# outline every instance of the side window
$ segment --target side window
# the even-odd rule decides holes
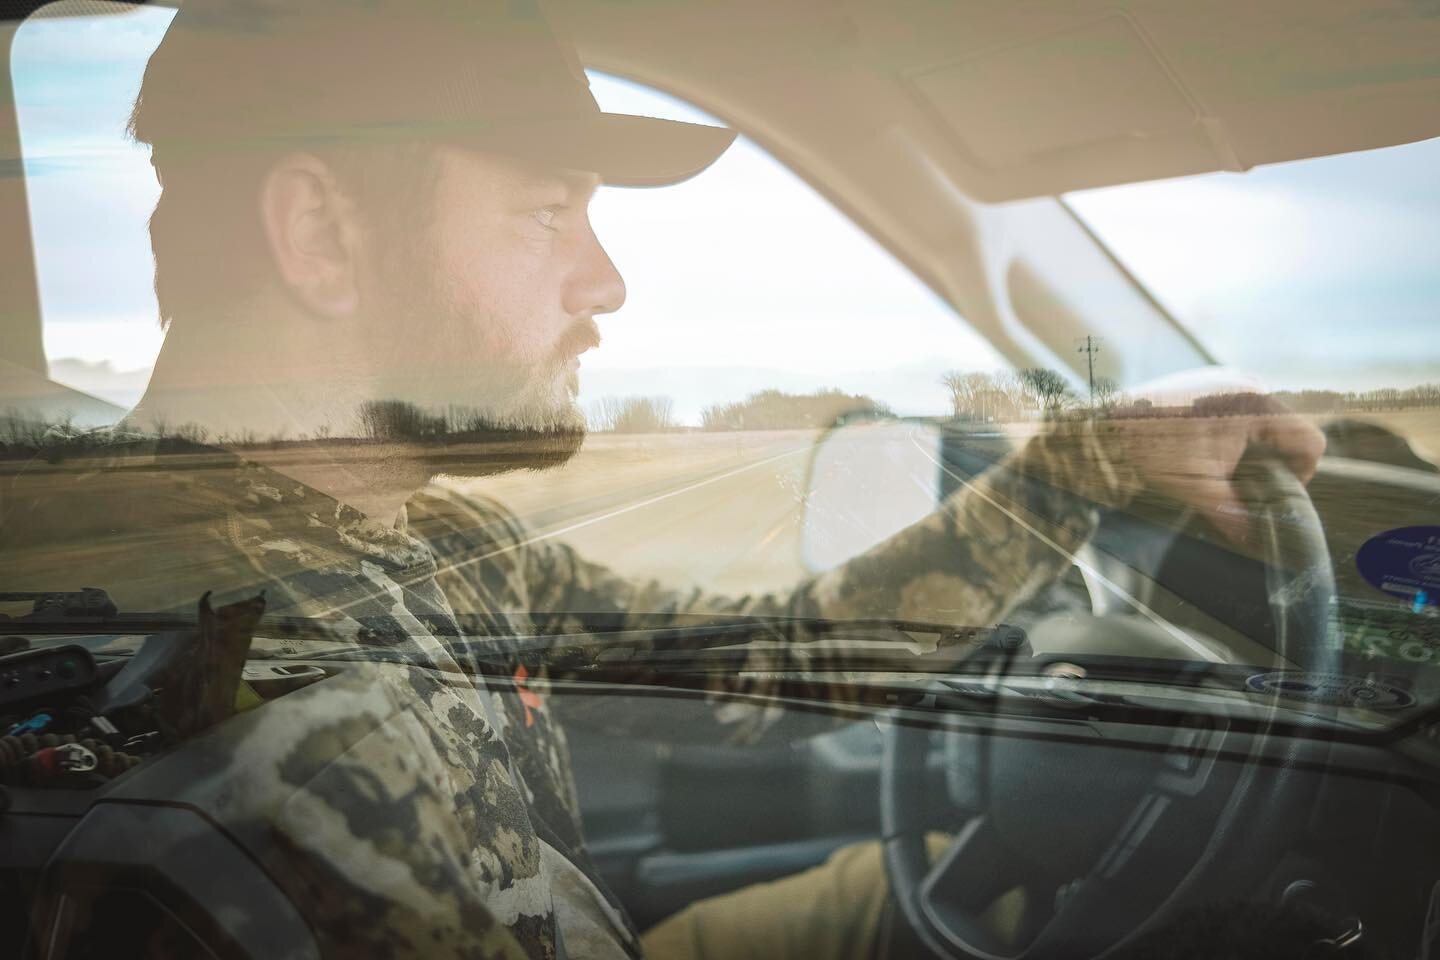
[[[772,589],[802,574],[795,542],[806,458],[796,453],[838,414],[860,407],[916,416],[946,413],[953,401],[940,379],[947,370],[999,370],[998,355],[907,269],[797,176],[743,136],[711,169],[684,184],[661,190],[601,189],[591,209],[595,230],[627,282],[625,308],[599,320],[604,342],[582,363],[580,400],[593,429],[584,454],[563,471],[486,480],[485,488],[534,525],[576,527],[566,537],[625,573],[694,582],[724,590]],[[23,23],[15,39],[13,67],[47,350],[52,379],[115,403],[117,416],[140,398],[163,340],[154,297],[147,219],[159,194],[146,149],[127,140],[125,125],[147,61],[174,15],[171,10],[63,1]],[[671,544],[688,545],[683,563],[648,537],[621,538],[585,504],[626,507],[637,489],[661,497],[772,456],[783,457],[758,487],[705,486],[703,511],[689,495]],[[604,110],[714,122],[693,107],[650,87],[592,72],[592,90]],[[716,544],[711,527],[763,492],[745,513],[744,549],[692,550],[696,542]],[[605,475],[586,479],[588,463]]]
[[[953,398],[940,379],[950,370],[997,371],[1004,365],[994,350],[905,267],[808,184],[743,135],[711,168],[692,180],[663,190],[601,189],[592,206],[593,228],[627,282],[624,309],[599,321],[604,343],[582,361],[581,394],[593,429],[581,456],[563,471],[484,484],[512,507],[538,528],[564,503],[590,503],[581,517],[557,524],[565,540],[627,574],[674,584],[687,582],[733,595],[776,590],[803,577],[816,564],[800,549],[802,508],[812,442],[839,412],[871,406],[907,417],[951,413]],[[591,89],[603,110],[713,123],[719,121],[660,91],[615,76],[591,73]],[[643,515],[612,490],[648,490]]]
[[[588,361],[583,383],[586,403],[597,413],[606,397],[645,394],[671,399],[670,415],[678,425],[700,426],[705,410],[765,389],[803,392],[829,388],[872,397],[900,413],[933,414],[944,406],[938,375],[960,363],[974,370],[999,364],[986,345],[904,268],[803,182],[743,137],[713,168],[689,183],[661,191],[603,190],[594,205],[595,228],[627,280],[627,306],[602,325],[606,345]],[[146,220],[159,194],[145,148],[129,142],[123,129],[147,60],[169,24],[173,10],[65,1],[53,4],[21,26],[14,41],[13,69],[51,377],[124,405],[137,400],[163,337],[156,318]],[[685,103],[623,79],[592,73],[592,87],[603,109],[695,120],[710,119]]]
[[[902,415],[932,415],[946,410],[946,395],[938,380],[950,368],[995,369],[1001,365],[995,353],[912,273],[797,176],[744,136],[711,168],[690,182],[660,191],[603,190],[594,205],[596,231],[627,281],[626,308],[601,324],[606,344],[587,362],[582,384],[591,403],[615,393],[651,392],[674,398],[673,416],[681,425],[702,426],[705,408],[740,400],[759,390],[806,392],[829,389],[870,397]],[[652,88],[604,75],[592,75],[592,90],[603,109],[684,120],[717,121]]]
[[[12,70],[43,320],[43,334],[52,379],[127,408],[140,398],[163,337],[157,318],[147,220],[160,192],[145,149],[127,140],[125,126],[146,63],[175,13],[170,9],[65,0],[42,9],[19,27],[12,46]]]

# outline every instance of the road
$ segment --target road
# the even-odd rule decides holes
[[[801,430],[734,434],[592,435],[569,465],[556,469],[444,483],[495,499],[518,516],[531,537],[559,539],[623,575],[733,596],[787,589],[808,574],[801,553],[808,473],[821,432]],[[70,544],[44,545],[4,569],[9,589],[73,589],[86,584],[106,585],[121,578],[104,578],[100,571],[124,570],[130,580],[138,573],[151,590],[129,599],[142,610],[162,605],[188,577],[205,574],[186,566],[184,543],[195,534],[178,515],[124,538],[102,523],[81,554]],[[1359,498],[1353,486],[1322,475],[1310,488],[1325,520],[1342,588],[1364,595],[1370,591],[1354,574],[1355,549],[1379,531],[1431,520],[1433,500],[1423,510],[1407,489],[1370,488]],[[895,465],[908,444],[896,442],[888,449],[854,449],[840,459],[893,472],[871,479],[870,491],[843,490],[828,511],[820,500],[811,500],[811,518],[830,525],[866,523],[898,530],[894,512],[922,510],[926,497],[920,474]],[[24,468],[24,482],[49,490],[71,471],[88,469],[84,463],[41,464],[0,463],[0,473]],[[1406,432],[1427,452],[1440,446],[1433,419],[1404,414],[1384,424]],[[122,507],[132,486],[151,482],[143,471],[114,477],[113,489],[95,491]],[[153,469],[204,469],[206,458],[179,455]],[[973,439],[980,459],[997,454],[1002,441]],[[1035,425],[1017,425],[1005,430],[1017,444]],[[1153,504],[1156,516],[1175,516],[1174,506]]]
[[[563,537],[589,558],[628,576],[658,579],[668,586],[695,587],[732,594],[785,588],[805,575],[798,558],[802,492],[817,431],[778,431],[759,434],[671,434],[639,437],[600,435],[589,438],[582,452],[564,467],[536,472],[517,472],[478,480],[448,481],[468,492],[493,498],[518,516],[532,539]],[[169,454],[126,471],[99,472],[86,460],[0,462],[0,485],[23,499],[63,490],[71,477],[85,477],[90,498],[105,505],[92,526],[49,541],[35,531],[23,546],[0,551],[0,571],[9,590],[62,590],[94,585],[107,587],[126,610],[165,609],[175,598],[213,587],[206,571],[194,568],[188,546],[211,535],[212,518],[187,516],[185,509],[146,518],[132,530],[107,518],[122,516],[160,474],[170,479],[215,468],[225,457],[203,454]],[[289,462],[305,465],[324,456],[322,450],[297,448],[282,452]]]
[[[782,589],[806,574],[799,557],[803,493],[811,452],[820,434],[812,430],[749,434],[593,435],[572,462],[558,469],[475,480],[442,480],[460,490],[493,498],[517,515],[533,538],[555,538],[571,544],[588,559],[601,562],[630,577],[653,578],[673,587],[696,587],[731,595]]]
[[[464,489],[494,497],[517,513],[534,536],[555,538],[573,544],[582,554],[631,577],[653,578],[673,587],[694,587],[729,595],[786,590],[809,573],[802,561],[802,530],[806,517],[805,490],[818,432],[797,431],[780,433],[591,436],[580,454],[565,468],[538,474],[517,474],[462,483]],[[1356,487],[1354,481],[1330,470],[1316,479],[1309,491],[1323,517],[1339,584],[1345,595],[1383,598],[1360,578],[1354,563],[1357,549],[1377,532],[1430,520],[1433,501],[1405,487]],[[894,508],[916,520],[927,497],[916,492],[919,469],[871,478],[875,493],[840,491],[834,510],[824,510],[823,497],[811,498],[809,522],[863,522],[898,530],[903,522],[879,516],[887,505],[907,494],[912,502]],[[1407,413],[1365,418],[1408,436],[1418,452],[1428,453],[1440,446],[1433,421]],[[1185,515],[1162,497],[1141,495],[1129,512],[1161,526],[1176,524]],[[894,470],[901,443],[886,449],[853,450],[846,454],[850,463],[866,463],[866,471]],[[974,438],[975,456],[961,468],[978,471],[997,455],[1004,441]],[[1202,562],[1223,563],[1235,553],[1255,555],[1256,545],[1241,546],[1217,540]],[[1034,424],[1005,427],[1011,443],[1022,443]],[[1193,572],[1201,580],[1216,572],[1207,567]]]

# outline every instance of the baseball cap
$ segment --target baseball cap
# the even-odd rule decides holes
[[[471,145],[562,167],[598,173],[606,184],[655,187],[682,181],[709,166],[732,142],[736,133],[728,128],[600,111],[573,49],[558,38],[534,0],[185,0],[147,66],[133,121],[135,137],[160,151],[228,151],[250,146],[275,147],[422,139]]]

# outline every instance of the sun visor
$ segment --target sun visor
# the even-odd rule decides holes
[[[987,20],[987,47],[903,71],[901,82],[956,146],[956,175],[979,200],[1008,200],[1101,186],[1221,170],[1240,171],[1264,164],[1393,145],[1440,136],[1440,21],[1412,7],[1381,3],[1305,4],[1302,31],[1266,5],[1140,4],[1083,15],[998,17],[973,2],[946,5],[950,36],[974,35],[973,23]],[[947,29],[927,22],[925,32]]]

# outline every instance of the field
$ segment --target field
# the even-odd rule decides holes
[[[493,497],[517,513],[536,536],[554,537],[625,574],[733,594],[780,589],[801,579],[807,573],[800,559],[806,474],[819,433],[795,431],[730,434],[593,435],[570,465],[552,471],[459,482],[458,486]],[[1440,522],[1437,514],[1417,515],[1414,497],[1403,492],[1354,502],[1344,487],[1323,479],[1310,489],[1339,549],[1336,565],[1353,564],[1353,550],[1370,535],[1395,526]],[[1421,456],[1440,451],[1440,418],[1432,411],[1399,411],[1357,416],[1411,438],[1411,445]],[[1174,506],[1144,497],[1134,509],[1156,519],[1175,518]],[[1004,426],[1011,442],[1019,443],[1036,430],[1034,423]],[[978,438],[974,443],[986,457],[998,455],[998,444]],[[857,511],[874,505],[856,504]]]
[[[532,538],[567,541],[585,556],[628,576],[657,580],[674,587],[697,587],[729,595],[785,590],[809,573],[802,561],[807,475],[820,431],[591,435],[578,455],[564,467],[538,472],[518,472],[481,479],[440,481],[498,501],[519,517]],[[99,570],[142,567],[158,594],[195,571],[179,570],[167,545],[179,545],[192,533],[181,523],[171,523],[125,537],[99,529],[87,556],[69,548],[4,560],[7,588],[68,589],[103,583]],[[1393,527],[1436,522],[1435,493],[1370,487],[1365,497],[1354,497],[1353,488],[1321,478],[1311,488],[1327,526],[1341,580],[1354,581],[1354,550],[1370,536]],[[1366,417],[1410,436],[1418,453],[1440,450],[1440,419],[1426,411],[1405,411]],[[43,491],[65,472],[85,469],[84,464],[31,464],[20,486]],[[979,463],[999,458],[1005,442],[995,432],[966,441]],[[1179,516],[1174,505],[1146,497],[1131,509],[1166,522]],[[856,472],[867,470],[895,454],[894,444],[868,455],[862,447],[852,452]],[[207,456],[175,456],[157,469],[205,469]],[[858,517],[877,510],[887,497],[856,498],[844,508]],[[123,503],[127,483],[143,482],[143,478],[116,477],[108,493]],[[1036,425],[1020,424],[1003,428],[1010,442],[1022,442]],[[313,461],[314,452],[296,452],[295,457]],[[902,474],[896,492],[912,486]],[[14,462],[0,465],[0,472],[19,468]]]

